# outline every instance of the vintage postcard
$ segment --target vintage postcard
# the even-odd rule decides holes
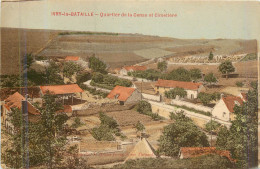
[[[235,1],[154,1],[140,0],[124,1],[112,0],[108,1],[78,0],[1,0],[1,56],[0,87],[1,129],[1,168],[60,169],[108,168],[115,169],[159,169],[206,168],[210,169],[221,168],[258,168],[258,78],[260,27],[260,1],[239,2]]]

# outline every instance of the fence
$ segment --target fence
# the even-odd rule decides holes
[[[180,100],[175,100],[174,98],[171,102],[171,104],[179,106],[185,106],[191,108],[193,108],[200,111],[208,112],[212,112],[213,108],[208,107],[200,105],[195,104]]]

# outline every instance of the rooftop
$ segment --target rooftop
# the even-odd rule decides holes
[[[126,101],[132,94],[135,90],[134,88],[120,86],[117,86],[108,94],[107,98],[114,99],[118,99],[120,101]]]
[[[67,85],[61,85],[45,86],[40,86],[40,88],[42,92],[44,95],[48,92],[50,92],[52,94],[57,94],[55,95],[61,94],[65,94],[80,93],[84,91],[76,84],[69,84]]]
[[[180,152],[182,156],[183,159],[196,157],[204,155],[213,154],[217,154],[224,157],[227,157],[230,161],[235,162],[236,160],[232,158],[229,151],[225,150],[217,150],[216,147],[181,147]]]
[[[227,97],[223,97],[222,99],[230,112],[234,112],[234,108],[236,104],[237,105],[239,106],[243,104],[243,102],[242,98],[234,96],[225,96]]]
[[[172,88],[176,88],[177,87],[186,89],[191,90],[196,90],[203,84],[201,83],[190,82],[180,81],[168,80],[158,79],[158,80],[155,84],[155,86],[164,87]]]
[[[22,101],[23,101],[27,100],[19,93],[17,92],[12,95],[11,95],[6,99],[5,100],[5,105],[4,105],[10,112],[11,108],[16,108],[21,109],[22,107]],[[29,113],[34,115],[38,115],[39,113],[39,112],[36,108],[32,106],[30,102],[27,102],[27,108]]]
[[[65,60],[68,61],[78,61],[79,60],[79,56],[66,56]]]

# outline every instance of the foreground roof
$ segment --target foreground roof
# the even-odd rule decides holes
[[[237,105],[239,106],[243,104],[243,100],[239,97],[233,96],[225,96],[227,97],[223,97],[222,99],[224,102],[226,106],[230,112],[234,112],[234,108],[236,104]]]
[[[225,150],[217,150],[216,147],[181,147],[180,152],[182,156],[183,159],[188,158],[198,157],[199,156],[211,154],[217,154],[224,157],[228,158],[230,161],[235,162],[236,160],[232,158],[229,151]]]
[[[190,82],[180,81],[168,80],[158,79],[158,80],[155,85],[156,86],[162,87],[175,88],[177,87],[186,89],[191,90],[196,90],[203,84],[201,83]]]
[[[135,90],[134,88],[120,86],[117,86],[108,94],[107,98],[114,99],[118,99],[120,101],[126,101],[132,94]]]
[[[45,86],[40,86],[41,91],[44,95],[45,94],[48,92],[50,92],[52,94],[65,94],[80,93],[84,91],[76,84],[69,84],[67,85],[61,85]]]
[[[65,60],[68,61],[78,61],[79,60],[79,56],[66,56]]]
[[[146,66],[124,66],[123,68],[127,70],[128,71],[132,70],[135,71],[139,71],[137,70],[142,71],[143,71],[147,69]]]
[[[21,109],[22,107],[22,101],[23,101],[27,100],[19,93],[17,92],[12,95],[11,95],[6,99],[5,100],[5,106],[4,104],[5,108],[7,108],[10,112],[11,108],[16,108]],[[38,115],[39,113],[39,111],[27,101],[27,108],[29,113],[34,115]]]
[[[144,138],[142,138],[135,146],[128,156],[125,161],[132,159],[147,158],[156,158],[156,156],[154,150],[147,140]]]

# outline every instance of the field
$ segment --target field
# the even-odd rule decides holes
[[[55,36],[56,36],[58,31],[42,30],[25,29],[5,28],[1,28],[1,74],[18,74],[21,67],[21,58],[27,53],[36,53],[43,49],[48,42]]]
[[[214,39],[210,40],[204,39],[180,39],[164,37],[135,34],[114,34],[106,33],[84,32],[65,32],[50,30],[18,29],[8,28],[1,28],[2,38],[1,49],[1,68],[2,74],[19,74],[21,59],[24,54],[29,53],[37,54],[39,56],[47,56],[52,57],[73,55],[74,56],[79,56],[83,58],[88,58],[94,54],[108,64],[109,68],[114,68],[121,67],[125,65],[132,65],[151,59],[165,56],[169,58],[172,57],[192,55],[207,55],[212,50],[216,55],[219,54],[227,55],[231,54],[256,53],[256,40],[241,40],[219,39]]]

